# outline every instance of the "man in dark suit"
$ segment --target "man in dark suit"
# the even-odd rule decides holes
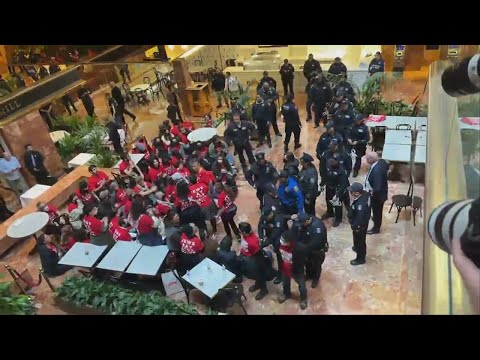
[[[26,151],[24,155],[24,160],[27,168],[34,177],[39,184],[48,184],[48,179],[49,174],[47,170],[44,165],[43,158],[42,154],[38,151],[34,150],[31,144],[26,144],[25,147]]]
[[[373,221],[374,224],[371,230],[367,230],[367,234],[379,234],[382,223],[383,206],[388,197],[388,184],[387,179],[388,165],[385,160],[378,158],[378,154],[375,152],[369,152],[366,156],[367,163],[370,164],[370,168],[365,179],[365,189],[371,193],[371,205]]]

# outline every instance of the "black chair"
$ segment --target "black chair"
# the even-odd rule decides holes
[[[398,212],[395,223],[397,223],[399,218],[400,213],[404,208],[405,210],[408,206],[412,206],[412,210],[414,226],[416,226],[415,218],[418,210],[420,210],[420,214],[423,218],[421,209],[423,200],[417,196],[413,196],[413,180],[412,178],[406,195],[402,194],[392,196],[392,204],[390,208],[389,213],[390,213],[394,205],[396,206]]]
[[[130,89],[130,86],[126,83],[122,83],[122,89],[124,90],[126,103],[130,105],[132,101],[133,99],[134,101],[134,97]]]
[[[226,295],[228,302],[226,308],[233,306],[234,304],[238,304],[242,309],[246,316],[247,315],[248,315],[246,310],[243,304],[242,299],[243,297],[246,301],[247,299],[245,295],[243,285],[239,284],[229,284],[224,288],[219,290],[219,294],[224,295]]]
[[[412,206],[413,220],[414,226],[416,226],[415,218],[418,210],[420,211],[420,216],[423,217],[422,212],[422,202],[423,202],[422,198],[421,198],[417,196],[413,196]]]
[[[372,140],[370,144],[372,146],[372,150],[375,151],[382,151],[384,146],[385,140],[385,138],[386,126],[378,126],[372,128]]]
[[[146,92],[140,89],[138,89],[134,91],[135,96],[138,104],[147,105],[148,105],[150,101],[148,99],[146,95]]]
[[[412,128],[410,124],[399,124],[396,126],[396,130],[411,130]]]
[[[150,91],[151,95],[153,101],[155,101],[155,97],[156,95],[158,101],[160,97],[158,89],[158,82],[156,81],[152,83],[149,77],[148,78],[147,76],[143,78],[143,83],[149,85],[149,89],[146,91]]]

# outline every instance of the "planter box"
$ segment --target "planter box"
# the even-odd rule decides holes
[[[85,306],[78,306],[62,298],[55,296],[54,301],[56,306],[63,311],[69,314],[76,315],[112,315],[97,309],[91,307]]]

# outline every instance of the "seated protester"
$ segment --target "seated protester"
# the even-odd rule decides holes
[[[157,202],[157,199],[155,194],[157,191],[157,186],[149,182],[144,181],[144,180],[143,176],[138,176],[136,179],[136,184],[137,184],[134,189],[133,188],[134,193],[138,193],[144,197],[148,197],[154,206]]]
[[[226,181],[228,176],[232,177],[234,176],[234,172],[232,168],[226,159],[225,160],[224,154],[218,154],[218,155],[215,162],[213,163],[212,168],[212,172],[215,177],[216,181],[219,181],[225,184]]]
[[[132,199],[135,194],[133,191],[133,189],[128,189],[126,190],[128,199],[124,207],[123,212],[121,212],[124,217],[127,217],[130,212],[133,199],[132,201]],[[138,196],[140,196],[139,194]]]
[[[161,158],[161,166],[163,167],[164,171],[162,174],[162,176],[171,176],[176,172],[176,168],[175,167],[172,163],[172,160],[167,156],[165,156]]]
[[[76,230],[83,228],[83,223],[82,219],[83,215],[83,210],[84,206],[81,200],[75,194],[71,194],[69,197],[69,202],[67,206],[67,211],[70,223],[75,231]]]
[[[173,137],[178,137],[180,142],[184,144],[189,144],[189,140],[188,140],[187,136],[190,131],[188,129],[184,128],[184,124],[182,122],[178,121],[174,121],[173,124],[175,125],[171,128],[170,132]]]
[[[144,154],[143,160],[149,161],[151,152],[149,150],[147,145],[145,145],[145,142],[144,142],[142,137],[140,135],[140,141],[137,137],[137,141],[134,144],[132,150],[129,152],[132,154]]]
[[[115,194],[115,199],[113,207],[113,210],[117,211],[123,208],[127,202],[128,200],[127,190],[123,188],[121,188],[117,182],[113,181],[110,186],[111,191]]]
[[[241,237],[240,232],[234,220],[234,218],[237,212],[237,206],[234,204],[235,196],[231,189],[225,186],[221,182],[217,182],[214,186],[216,191],[219,193],[218,200],[218,209],[217,217],[220,217],[224,226],[225,231],[228,236],[232,236],[231,229],[235,233],[237,240],[240,241]]]
[[[88,179],[89,191],[96,193],[97,195],[101,192],[108,189],[109,184],[110,180],[108,176],[105,172],[98,170],[97,166],[93,165],[88,166],[88,170],[92,176]]]
[[[155,182],[162,173],[164,170],[160,163],[159,159],[155,157],[151,159],[150,164],[148,171],[148,176],[144,178],[151,182]]]
[[[179,152],[175,150],[176,151],[171,152],[169,156],[170,156],[171,160],[171,164],[176,168],[177,168],[181,160],[182,161],[185,163],[185,156],[183,155]]]
[[[50,277],[55,277],[63,274],[72,268],[72,266],[57,264],[60,260],[60,247],[58,243],[54,234],[46,233],[39,236],[37,240],[37,249],[39,254],[42,267],[46,275]]]
[[[167,179],[167,182],[165,190],[164,199],[164,200],[170,203],[174,203],[176,196],[176,182],[170,175]]]
[[[49,221],[51,222],[55,220],[59,215],[57,208],[53,207],[52,205],[48,205],[42,202],[38,202],[36,206],[38,211],[47,213],[49,216]]]
[[[186,117],[183,122],[182,124],[183,128],[187,130],[188,132],[188,133],[195,130],[195,126],[193,122],[188,118]]]
[[[254,285],[249,288],[250,293],[260,289],[255,298],[257,301],[263,299],[268,293],[266,282],[269,268],[268,264],[261,249],[259,237],[254,233],[250,224],[245,222],[240,222],[239,227],[242,236],[241,247],[242,272],[247,277],[255,280]]]
[[[209,192],[209,187],[203,183],[198,183],[196,175],[191,175],[189,179],[190,181],[190,195],[194,201],[198,203],[204,215],[206,220],[210,221],[214,235],[217,231],[216,216],[218,209],[214,202],[211,198]]]
[[[295,158],[294,154],[291,152],[287,152],[284,156],[283,163],[284,161],[284,170],[287,171],[288,175],[294,178],[294,179],[298,179],[299,171],[299,164],[300,166],[299,160]]]
[[[240,283],[243,281],[242,268],[242,263],[238,257],[235,251],[232,251],[232,238],[226,235],[221,241],[217,251],[215,260],[219,265],[224,265],[227,270],[235,274],[236,278],[232,281],[235,283]]]
[[[180,154],[180,157],[183,157],[185,155],[185,151],[186,147],[185,146],[181,141],[180,137],[176,136],[178,137],[173,137],[168,148],[168,154],[172,155],[176,153]]]
[[[65,254],[76,242],[76,241],[73,237],[73,233],[74,231],[72,226],[67,224],[62,226],[59,245],[60,245],[60,252],[61,254]]]
[[[100,201],[99,200],[98,196],[94,193],[89,191],[89,187],[87,182],[83,180],[79,183],[79,190],[76,191],[75,194],[82,202],[84,205],[91,204],[96,204]]]
[[[212,172],[204,169],[204,167],[200,164],[198,160],[193,159],[190,163],[190,167],[191,167],[193,174],[197,175],[197,180],[199,183],[203,183],[207,185],[208,186],[215,183],[216,179]]]
[[[158,216],[163,217],[167,215],[173,207],[173,203],[168,202],[161,199],[157,199],[157,205],[155,206]],[[162,196],[163,198],[163,193]]]
[[[65,245],[62,245],[62,251],[63,249],[65,254],[74,244],[78,242],[83,243],[90,243],[90,240],[87,233],[84,229],[77,229],[79,230],[74,230],[66,241]]]
[[[216,159],[219,154],[223,154],[236,173],[235,162],[233,155],[229,153],[229,148],[228,144],[224,141],[217,135],[215,135],[211,140],[211,142],[209,146],[209,157],[213,159]]]
[[[209,151],[208,147],[205,143],[201,142],[196,142],[196,145],[197,157],[204,158],[208,158],[209,156]]]
[[[184,162],[179,160],[176,171],[175,170],[174,174],[178,174],[184,179],[188,179],[190,175],[190,172],[187,167],[184,166]]]
[[[121,217],[119,213],[117,213],[112,219],[111,218],[109,222],[108,229],[109,233],[113,236],[113,232],[114,233],[116,228],[118,227]]]
[[[83,222],[85,227],[88,232],[91,243],[95,245],[113,245],[113,239],[108,231],[108,218],[104,217],[101,221],[95,217],[98,211],[97,205],[92,204],[87,204],[84,209],[84,213]]]
[[[191,223],[195,224],[200,230],[200,235],[203,241],[206,236],[206,229],[205,218],[204,214],[201,210],[200,205],[192,198],[190,189],[188,183],[184,181],[178,181],[176,191],[176,196],[174,204],[179,214],[180,218],[180,224],[185,225]]]
[[[168,150],[168,148],[171,144],[172,141],[175,136],[173,136],[170,132],[170,128],[164,125],[159,127],[159,137],[162,142],[163,146],[160,146],[159,148],[164,150]]]
[[[211,128],[215,127],[214,126],[214,120],[213,120],[211,115],[209,114],[208,114],[204,116],[204,127]]]
[[[205,247],[202,241],[196,234],[196,227],[192,224],[187,224],[182,227],[182,232],[180,240],[180,250],[181,268],[181,272],[185,272],[188,270],[190,270],[203,260],[203,252]]]
[[[129,232],[131,228],[131,227],[128,221],[124,218],[120,218],[118,224],[115,228],[113,233],[113,237],[115,241],[133,241]]]
[[[128,175],[132,175],[133,173],[134,165],[133,163],[127,154],[122,154],[121,157],[121,161],[119,167],[120,174],[123,176]]]
[[[167,246],[170,251],[180,251],[180,239],[182,231],[180,224],[180,218],[176,210],[177,209],[172,208],[164,219],[163,218],[164,224],[164,228],[162,234],[161,232],[162,237],[166,239]]]
[[[152,156],[148,162],[143,159],[138,162],[137,165],[141,172],[141,173],[146,181],[153,182],[149,180],[148,170],[149,172],[149,164],[152,159],[154,157],[152,154]]]
[[[152,209],[145,210],[144,202],[143,199],[138,198],[133,200],[131,209],[130,213],[128,217],[128,221],[137,232],[137,240],[143,245],[151,246],[155,246],[165,244],[158,232],[157,229],[159,225],[158,221],[154,221],[154,214]]]
[[[108,196],[108,192],[102,192],[100,196],[101,200],[98,205],[98,217],[101,218],[107,217],[109,220],[113,218],[117,212],[112,208],[112,204]]]
[[[282,268],[281,268],[283,287],[283,292],[278,298],[278,302],[282,303],[291,297],[291,279],[293,278],[299,287],[300,297],[300,308],[303,310],[307,308],[307,290],[305,282],[305,254],[304,254],[301,246],[297,248],[295,242],[296,236],[295,232],[288,230],[281,235],[280,242],[280,251],[282,258]]]

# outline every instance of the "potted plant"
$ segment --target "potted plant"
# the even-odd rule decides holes
[[[5,282],[0,284],[0,315],[34,315],[36,310],[33,305],[33,301],[32,297],[23,294],[17,295],[13,294],[11,291],[12,282]],[[0,277],[4,276],[0,273]]]

